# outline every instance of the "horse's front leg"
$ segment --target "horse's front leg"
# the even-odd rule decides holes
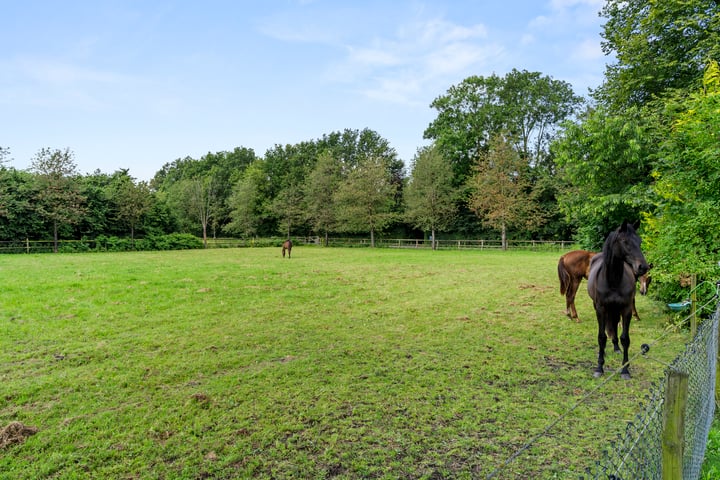
[[[623,349],[623,365],[621,371],[621,377],[627,380],[631,378],[629,370],[629,349],[630,343],[629,328],[632,315],[632,309],[629,309],[623,313],[623,323],[622,321],[623,331],[620,338]]]
[[[604,354],[607,341],[607,335],[605,331],[605,322],[604,317],[601,313],[597,312],[598,328],[598,344],[599,348],[598,359],[598,363],[596,368],[594,371],[594,377],[597,378],[603,375],[604,371]]]
[[[613,329],[610,333],[613,346],[615,353],[620,353],[621,349],[620,348],[618,334],[619,315],[612,320]]]

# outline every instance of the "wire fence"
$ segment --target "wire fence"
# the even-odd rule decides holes
[[[442,250],[497,250],[502,249],[502,241],[498,239],[445,239],[435,241],[435,248]],[[576,246],[576,242],[568,240],[522,240],[515,239],[506,241],[508,249],[561,251],[570,249]],[[285,239],[277,237],[264,239],[243,239],[219,238],[208,241],[208,246],[213,248],[265,246],[277,244],[279,247]],[[429,239],[375,238],[375,246],[379,248],[424,249],[433,249],[433,241]],[[328,237],[326,246],[333,247],[371,247],[371,239],[364,237]],[[313,236],[292,238],[295,245],[325,245],[326,239],[322,237]]]
[[[662,437],[666,382],[670,371],[681,372],[688,375],[688,389],[687,408],[684,420],[685,430],[683,454],[683,480],[697,480],[701,472],[708,436],[713,419],[715,406],[716,369],[718,346],[718,327],[720,316],[720,303],[717,303],[714,314],[700,324],[696,335],[683,352],[668,366],[662,379],[651,388],[643,408],[633,422],[629,422],[624,433],[601,454],[601,458],[581,479],[628,480],[653,480],[662,478]],[[714,296],[711,303],[717,300]]]

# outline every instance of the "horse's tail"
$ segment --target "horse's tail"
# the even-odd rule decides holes
[[[561,257],[558,263],[558,275],[560,282],[560,294],[565,295],[567,291],[571,281],[570,276],[564,264],[564,257]]]

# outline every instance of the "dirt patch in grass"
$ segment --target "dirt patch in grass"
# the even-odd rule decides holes
[[[0,449],[3,449],[12,445],[22,443],[24,442],[26,438],[37,433],[38,429],[31,426],[27,426],[20,422],[12,422],[0,431]]]

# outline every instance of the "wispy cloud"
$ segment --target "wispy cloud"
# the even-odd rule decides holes
[[[572,26],[572,30],[576,30],[580,27],[600,24],[598,14],[604,4],[604,0],[551,0],[548,4],[549,10],[546,14],[535,17],[529,24],[530,27],[536,29],[545,29],[548,31],[553,31],[557,34],[565,32]],[[596,31],[590,34],[596,36]]]
[[[598,11],[605,4],[605,0],[550,0],[549,4],[553,9],[560,10],[580,5],[580,6],[584,6],[597,7]]]
[[[129,77],[112,72],[104,71],[85,67],[69,63],[65,63],[58,60],[50,60],[28,57],[22,57],[13,62],[15,73],[32,81],[56,85],[75,85],[83,83],[92,83],[117,84],[129,81]]]
[[[596,61],[604,58],[604,53],[602,50],[600,42],[594,39],[586,39],[578,44],[574,49],[571,56],[574,60],[583,61]]]
[[[481,24],[468,26],[458,25],[443,19],[434,18],[405,23],[399,26],[392,32],[381,38],[375,37],[369,44],[347,43],[344,48],[345,55],[326,66],[326,77],[328,81],[345,83],[352,89],[371,99],[411,105],[426,105],[430,90],[435,95],[437,85],[457,80],[458,76],[484,64],[502,53],[502,48],[487,41],[487,29]]]
[[[179,103],[168,83],[153,79],[85,66],[70,60],[52,59],[30,56],[21,56],[0,63],[0,68],[4,73],[0,81],[3,93],[0,97],[0,103],[54,109],[65,109],[89,112],[126,110],[136,105],[158,113],[169,111],[177,112]]]

